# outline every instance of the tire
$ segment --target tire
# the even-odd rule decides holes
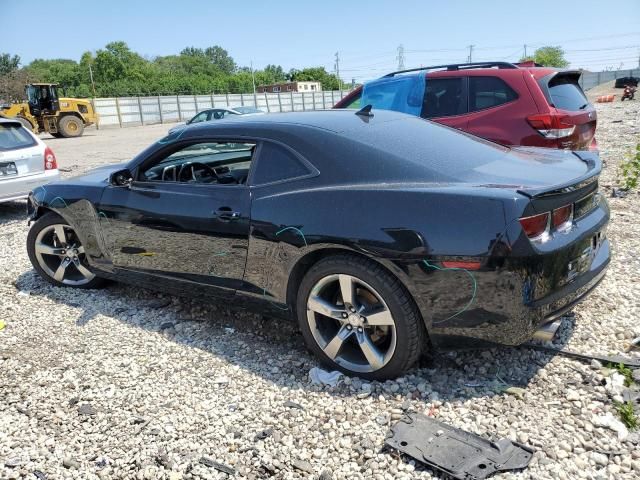
[[[63,138],[63,135],[62,134],[57,132],[55,133],[50,132],[50,136],[51,135],[55,138]]]
[[[59,119],[57,124],[58,130],[62,137],[69,138],[82,136],[84,127],[83,121],[79,118],[74,115],[66,115]]]
[[[55,286],[88,289],[98,288],[105,284],[105,280],[96,276],[89,269],[83,249],[73,230],[63,218],[50,211],[44,215],[31,226],[27,238],[27,250],[29,258],[34,268],[43,279]],[[59,270],[62,269],[62,277],[55,277]],[[62,235],[65,239],[62,243],[57,235]]]
[[[32,132],[33,132],[33,126],[30,121],[26,119],[27,118],[20,116],[16,116],[18,117],[15,117],[25,128]]]
[[[383,380],[398,377],[416,363],[422,353],[428,348],[425,326],[415,303],[410,295],[397,279],[380,266],[370,260],[350,254],[341,254],[326,258],[311,267],[301,282],[296,301],[296,310],[300,329],[308,347],[328,368],[372,380]],[[352,302],[343,302],[341,291],[351,291]],[[317,311],[331,312],[331,317]]]

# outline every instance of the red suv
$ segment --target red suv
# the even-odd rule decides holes
[[[334,108],[358,108],[370,103],[374,107],[409,112],[505,145],[518,145],[580,150],[595,148],[596,112],[579,85],[580,72],[543,67],[531,62],[516,64],[500,62],[445,65],[394,72],[357,88],[336,104]],[[416,88],[415,83],[410,87],[401,79],[410,77],[412,73],[422,82],[422,88]],[[363,91],[366,98],[362,102]]]

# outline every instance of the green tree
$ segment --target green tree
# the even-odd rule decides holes
[[[20,62],[20,57],[17,55],[10,56],[12,55],[8,53],[2,53],[0,56],[0,75],[7,75],[13,72],[18,69]]]
[[[108,43],[103,50],[96,51],[95,66],[95,72],[97,79],[101,82],[113,82],[119,79],[134,79],[144,81],[145,77],[144,72],[146,65],[148,62],[138,54],[130,50],[126,43],[121,41]]]
[[[564,50],[558,46],[547,46],[536,49],[533,56],[523,57],[519,61],[533,61],[544,66],[563,68],[569,65],[569,63],[564,57]]]
[[[221,47],[216,45],[205,49],[205,54],[211,63],[218,69],[222,72],[228,74],[233,73],[236,68],[236,65],[233,59],[226,50]]]
[[[341,82],[339,80],[336,75],[328,73],[324,67],[312,67],[310,68],[306,68],[302,70],[296,70],[292,69],[289,73],[289,77],[291,81],[315,81],[320,82],[323,89],[326,90],[338,90],[342,88]]]

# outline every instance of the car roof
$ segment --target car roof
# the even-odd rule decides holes
[[[0,118],[0,124],[16,124],[22,126],[22,124],[19,120],[11,118],[1,117]]]
[[[374,124],[414,117],[403,113],[387,110],[372,110],[373,117],[364,117],[356,114],[357,110],[349,109],[328,109],[302,112],[268,113],[254,116],[248,115],[241,115],[232,117],[222,122],[201,122],[184,128],[200,134],[207,130],[214,135],[218,129],[226,129],[235,123],[242,122],[243,128],[252,126],[276,130],[285,130],[293,125],[320,129],[339,133],[362,127],[364,122]]]

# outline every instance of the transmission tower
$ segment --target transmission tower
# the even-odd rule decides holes
[[[399,45],[397,49],[398,53],[397,57],[396,57],[398,61],[398,70],[404,70],[405,68],[405,62],[404,49],[403,44]]]

